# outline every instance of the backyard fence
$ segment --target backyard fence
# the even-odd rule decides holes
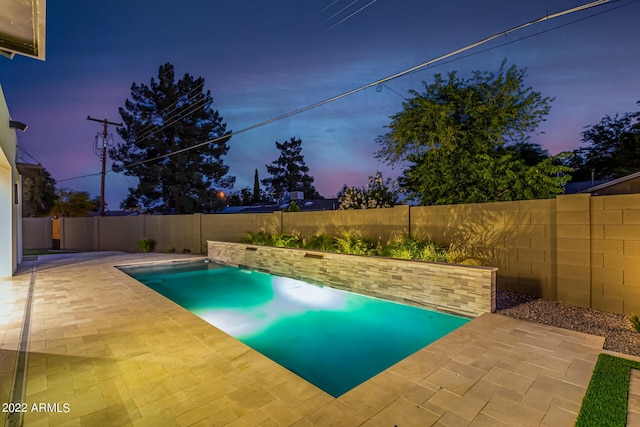
[[[135,251],[137,242],[145,237],[157,241],[155,251],[206,253],[206,240],[239,242],[250,232],[260,231],[293,233],[308,236],[318,233],[337,235],[345,230],[383,241],[405,234],[420,238],[430,238],[441,244],[451,244],[467,257],[469,263],[498,268],[497,284],[500,289],[512,290],[572,304],[620,313],[640,312],[640,194],[602,196],[580,195],[562,195],[555,199],[440,206],[399,206],[387,209],[249,214],[203,214],[168,216],[65,218],[60,219],[60,248],[70,250],[112,250]],[[46,219],[25,219],[23,225],[24,249],[50,247],[42,236],[51,220]]]

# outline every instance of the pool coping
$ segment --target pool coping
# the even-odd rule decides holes
[[[103,257],[94,255],[89,261],[79,256],[67,263],[45,265],[37,274],[27,377],[27,402],[55,402],[66,398],[72,409],[68,412],[30,412],[23,415],[29,424],[118,422],[145,426],[165,421],[168,425],[410,425],[557,424],[573,425],[604,338],[486,313],[396,364],[336,399],[118,270],[117,266],[195,257],[160,254],[107,253]],[[13,344],[5,340],[1,350],[10,352]],[[8,282],[19,287],[20,276]]]

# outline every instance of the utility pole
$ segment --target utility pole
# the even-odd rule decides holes
[[[105,176],[106,172],[107,142],[107,136],[108,138],[107,129],[108,125],[123,126],[123,123],[117,123],[111,122],[106,119],[102,120],[96,119],[88,115],[87,120],[103,123],[103,142],[101,158],[102,160],[101,186],[100,203],[100,216],[104,216],[105,204]]]

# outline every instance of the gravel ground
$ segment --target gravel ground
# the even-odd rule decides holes
[[[502,290],[498,290],[496,302],[497,313],[508,316],[581,332],[605,337],[604,349],[640,357],[640,333],[636,332],[626,315],[611,313],[568,305],[560,302],[544,300],[526,295]]]

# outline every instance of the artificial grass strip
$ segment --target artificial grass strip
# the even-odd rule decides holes
[[[600,354],[576,422],[576,427],[608,426],[615,427],[625,427],[627,419],[629,390],[631,369],[640,369],[640,363],[605,354]]]

